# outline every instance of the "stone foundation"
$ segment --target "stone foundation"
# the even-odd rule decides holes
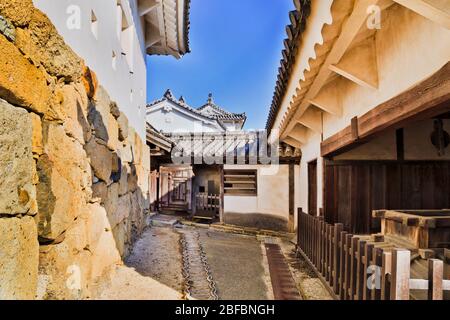
[[[97,280],[129,253],[130,246],[144,229],[149,206],[149,190],[150,154],[147,146],[129,125],[126,117],[104,89],[97,84],[95,75],[65,43],[47,17],[34,7],[31,0],[2,0],[0,6],[0,115],[0,299],[84,299],[90,297],[90,293]]]

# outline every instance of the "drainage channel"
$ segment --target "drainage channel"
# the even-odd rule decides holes
[[[300,300],[302,299],[300,295],[295,282],[293,278],[288,264],[285,258],[279,245],[274,243],[265,243],[265,245],[269,267],[269,269],[274,295],[275,300]]]
[[[200,232],[183,229],[178,230],[181,236],[180,239],[183,261],[183,268],[182,272],[185,280],[184,287],[184,296],[189,299],[191,297],[200,300],[217,300],[219,299],[216,286],[211,274],[210,268],[207,261],[206,255],[200,242]]]

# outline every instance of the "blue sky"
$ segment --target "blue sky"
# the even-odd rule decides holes
[[[245,128],[250,129],[264,128],[272,98],[283,45],[282,40],[286,37],[285,26],[289,23],[288,12],[294,8],[292,0],[191,0],[191,21],[190,42],[191,52],[178,61],[172,57],[147,56],[148,72],[148,101],[152,101],[161,97],[167,88],[170,88],[176,97],[183,95],[188,104],[195,108],[205,104],[209,92],[213,92],[215,103],[230,111],[238,113],[246,112],[248,118]]]

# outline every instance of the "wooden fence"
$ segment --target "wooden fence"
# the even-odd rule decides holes
[[[212,194],[201,193],[197,193],[195,196],[195,206],[194,217],[199,215],[205,217],[209,217],[214,218],[219,212],[221,205],[221,199],[220,195]]]
[[[422,279],[411,279],[410,266],[411,251],[397,248],[392,244],[384,241],[384,237],[380,235],[363,236],[349,234],[343,230],[343,225],[339,223],[332,225],[324,222],[323,218],[309,215],[305,213],[299,208],[298,213],[298,251],[313,267],[321,279],[336,299],[347,300],[410,300],[410,290],[428,290],[428,300],[443,300],[443,290],[450,290],[450,280],[443,280],[443,260],[429,259],[428,268],[428,280]]]

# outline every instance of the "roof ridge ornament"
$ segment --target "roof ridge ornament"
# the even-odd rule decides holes
[[[173,101],[174,97],[170,89],[167,89],[165,93],[164,92],[164,97],[170,99],[172,99]]]
[[[182,94],[178,100],[180,101],[178,102],[185,103],[187,102],[185,100]]]
[[[211,93],[209,93],[208,97],[207,104],[212,105],[214,105],[213,94]]]

